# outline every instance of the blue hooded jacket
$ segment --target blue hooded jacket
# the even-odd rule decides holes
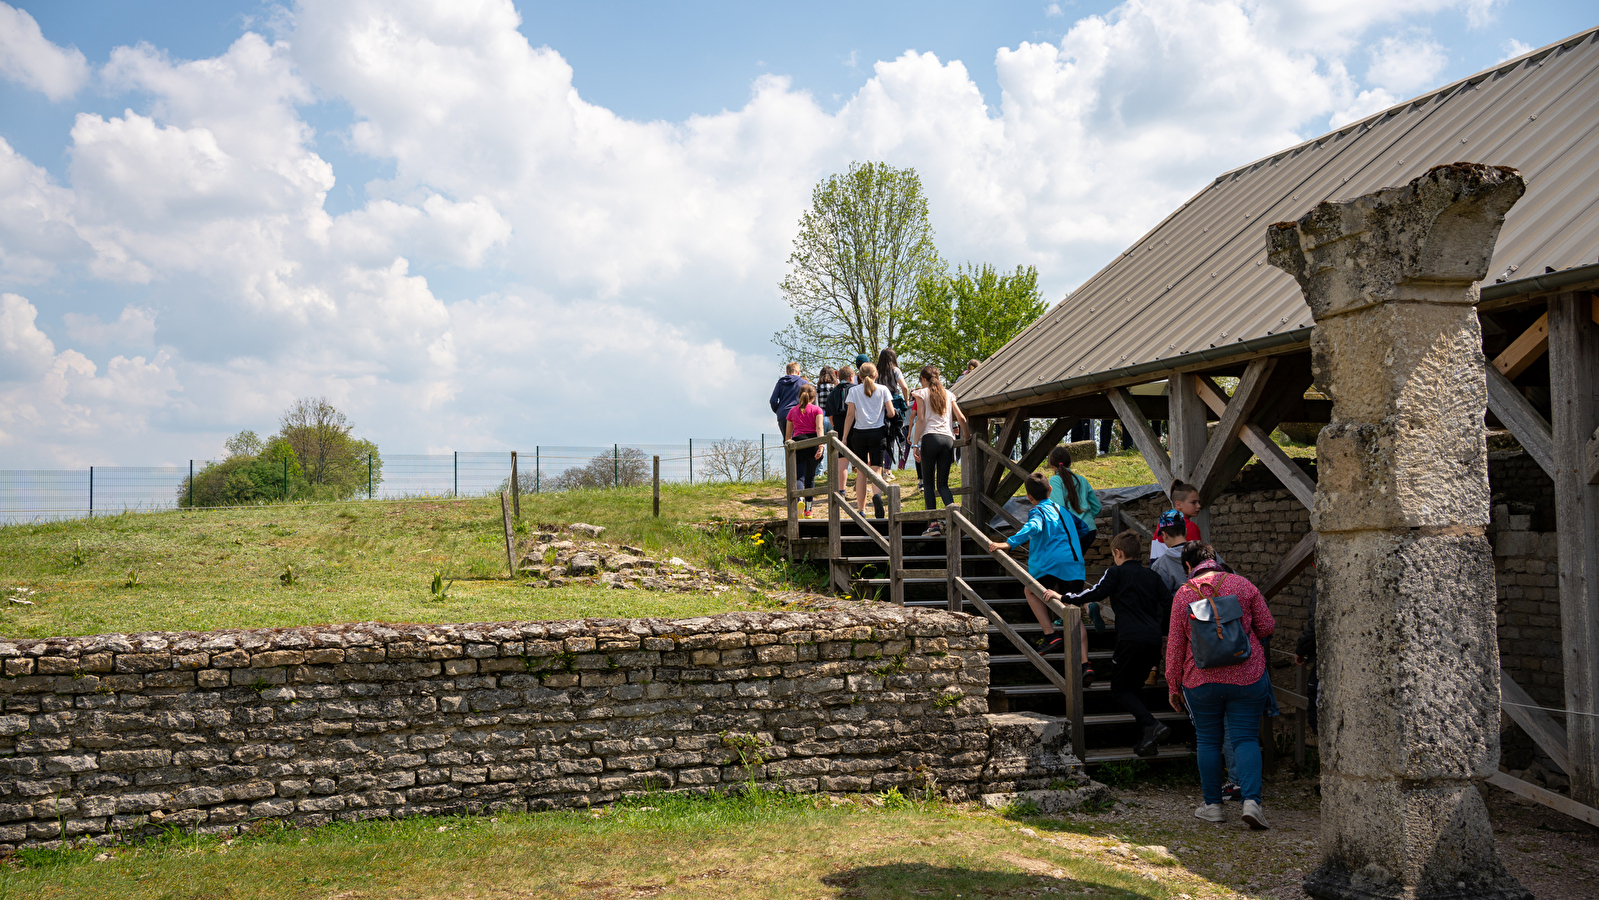
[[[1085,580],[1085,567],[1078,533],[1081,529],[1081,520],[1074,516],[1065,517],[1057,504],[1048,501],[1035,504],[1029,512],[1027,523],[1006,541],[1009,546],[1018,546],[1024,541],[1029,541],[1028,572],[1036,578],[1041,575],[1051,575],[1066,581]]]
[[[788,412],[797,406],[798,397],[801,386],[807,383],[803,376],[786,374],[777,381],[770,399],[770,404],[773,412],[780,416],[786,416]]]

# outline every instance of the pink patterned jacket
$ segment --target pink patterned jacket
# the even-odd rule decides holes
[[[1166,678],[1174,693],[1177,683],[1187,689],[1210,683],[1244,685],[1253,684],[1263,676],[1267,660],[1260,641],[1271,636],[1275,629],[1275,622],[1260,591],[1247,578],[1221,571],[1213,561],[1199,565],[1190,576],[1190,580],[1213,586],[1217,596],[1235,595],[1239,598],[1245,630],[1249,637],[1252,656],[1242,664],[1205,669],[1195,668],[1190,642],[1190,603],[1201,599],[1201,594],[1188,582],[1177,590],[1171,608],[1170,627],[1166,652]],[[1180,681],[1173,673],[1181,673]]]

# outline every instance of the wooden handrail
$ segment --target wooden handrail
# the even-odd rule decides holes
[[[964,578],[956,576],[954,580],[961,593],[989,619],[1034,666],[1039,671],[1064,694],[1071,694],[1072,687],[1069,681],[1046,660],[1000,616],[977,593]]]
[[[1003,505],[990,498],[985,494],[978,492],[976,495],[982,504],[986,504],[990,508],[998,515],[1010,523],[1012,527],[1019,529],[1025,524],[1008,511],[1004,509]]]

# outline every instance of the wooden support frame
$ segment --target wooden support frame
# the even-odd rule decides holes
[[[1057,419],[1019,463],[1001,478],[998,486],[991,496],[1002,502],[1016,491],[1024,482],[1026,475],[1036,471],[1046,460],[1050,451],[1062,441],[1073,425],[1080,420],[1075,417],[1063,417]],[[1017,469],[1026,474],[1017,475]]]
[[[1551,425],[1513,383],[1490,364],[1486,370],[1488,393],[1488,409],[1516,438],[1529,455],[1553,478],[1555,467]]]
[[[1160,444],[1126,388],[1114,387],[1105,391],[1106,396],[1115,408],[1123,426],[1141,453],[1163,491],[1169,491],[1173,482],[1171,461],[1166,451]]]
[[[1277,359],[1265,358],[1249,362],[1231,399],[1223,395],[1213,380],[1196,378],[1196,394],[1219,415],[1219,420],[1214,435],[1193,467],[1190,480],[1199,488],[1202,502],[1206,502],[1218,495],[1225,486],[1224,478],[1230,480],[1237,472],[1224,465],[1239,449],[1241,443],[1239,434],[1242,424],[1249,421],[1261,404],[1268,391],[1271,376],[1277,365]]]
[[[1168,384],[1169,393],[1168,448],[1173,478],[1191,482],[1195,471],[1207,447],[1207,427],[1208,411],[1198,395],[1198,375],[1180,373],[1170,377]]]
[[[1549,355],[1552,439],[1558,543],[1559,588],[1566,709],[1572,713],[1567,724],[1572,800],[1589,807],[1599,806],[1599,486],[1588,483],[1587,444],[1599,424],[1599,329],[1593,320],[1594,295],[1574,292],[1555,295],[1549,299]]]
[[[1507,671],[1500,669],[1501,701],[1504,713],[1520,726],[1563,772],[1570,773],[1572,765],[1568,747],[1568,739],[1565,730],[1543,710],[1536,708],[1538,704],[1527,694]]]
[[[1494,772],[1486,779],[1489,783],[1523,797],[1551,808],[1599,828],[1599,810],[1576,801],[1570,798],[1515,778],[1503,772]]]
[[[1304,570],[1315,561],[1315,552],[1318,541],[1318,532],[1310,531],[1267,573],[1260,583],[1259,588],[1263,596],[1268,600],[1277,594]]]
[[[1023,410],[1019,408],[1011,412],[1004,424],[993,448],[999,451],[995,456],[1002,457],[1008,461],[1020,436],[1021,430],[1028,421]],[[989,496],[994,496],[1004,472],[991,456],[983,466],[984,478],[981,486]],[[983,440],[984,436],[973,435],[975,441]]]
[[[1586,468],[1587,480],[1589,484],[1599,484],[1599,429],[1596,429],[1594,434],[1588,440],[1586,446]]]
[[[1275,421],[1264,427],[1260,421],[1245,423],[1239,426],[1238,438],[1279,480],[1308,510],[1314,507],[1315,483],[1270,438],[1270,430],[1275,427]],[[1224,392],[1212,381],[1201,376],[1201,398],[1219,414],[1224,414],[1230,404]],[[1229,480],[1234,473],[1226,475]]]
[[[1549,340],[1549,317],[1546,311],[1535,323],[1513,341],[1501,354],[1492,361],[1492,367],[1508,379],[1514,379],[1547,351]]]

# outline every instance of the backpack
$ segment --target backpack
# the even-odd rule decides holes
[[[1203,669],[1216,668],[1239,664],[1249,659],[1252,651],[1242,620],[1241,604],[1237,595],[1216,596],[1215,586],[1190,580],[1185,586],[1193,588],[1201,599],[1190,603],[1190,647],[1196,668]],[[1210,588],[1210,594],[1206,594],[1203,588]]]
[[[844,419],[847,414],[847,392],[856,385],[839,383],[829,395],[827,405],[823,412],[834,421],[834,427],[836,431],[842,432]]]

